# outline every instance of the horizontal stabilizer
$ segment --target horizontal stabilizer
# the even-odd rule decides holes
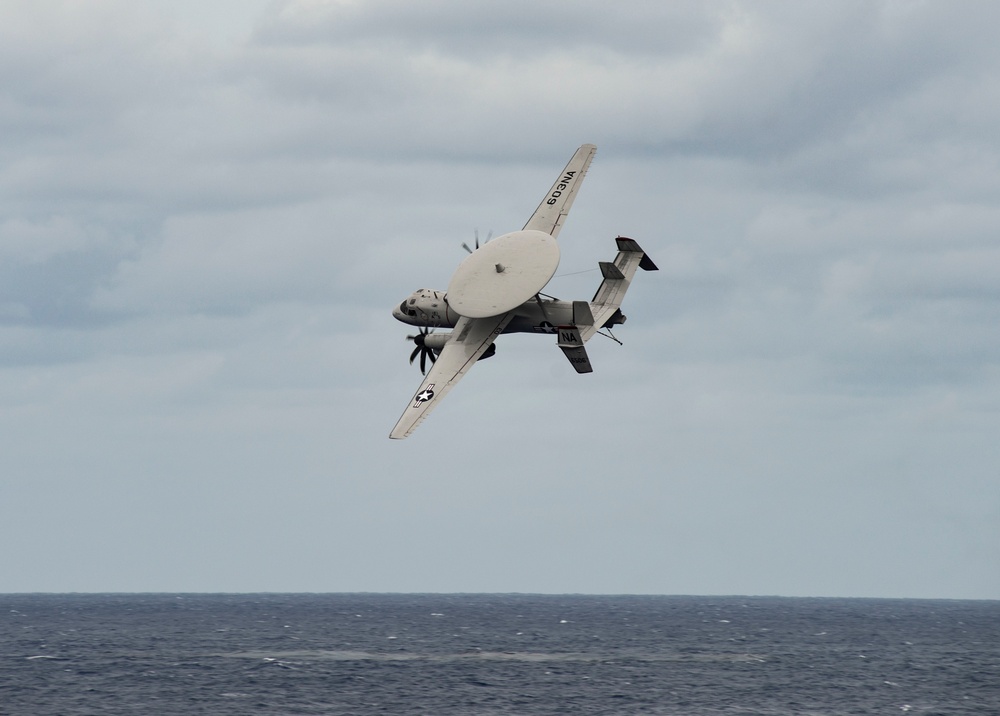
[[[590,304],[595,324],[582,327],[582,336],[585,341],[590,339],[599,328],[624,323],[625,318],[620,309],[621,303],[637,269],[641,268],[648,271],[658,270],[655,264],[645,253],[635,240],[624,237],[616,237],[618,253],[613,262],[598,262],[604,279]]]
[[[559,326],[558,331],[558,345],[578,373],[589,373],[593,370],[584,346],[584,341],[579,330],[576,326]]]

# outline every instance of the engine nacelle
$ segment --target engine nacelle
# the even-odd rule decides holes
[[[417,336],[412,337],[417,346],[422,347],[433,352],[435,355],[439,355],[447,343],[452,334],[450,333],[422,333]],[[491,357],[496,354],[496,345],[492,343],[489,347],[477,360],[481,360]]]
[[[426,334],[423,338],[423,345],[428,348],[438,353],[442,350],[449,339],[451,335],[450,331],[449,333],[432,333]]]

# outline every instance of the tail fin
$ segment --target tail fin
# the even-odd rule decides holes
[[[593,369],[586,351],[580,329],[576,326],[559,326],[558,331],[558,346],[578,373],[591,373]]]

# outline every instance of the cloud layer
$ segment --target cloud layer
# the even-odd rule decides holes
[[[15,2],[0,7],[0,468],[0,533],[11,546],[0,571],[0,590],[534,591],[815,594],[1000,598],[1000,448],[1000,340],[999,57],[992,31],[1000,12],[990,3],[618,3],[491,3],[303,0],[222,4],[209,11],[194,3]],[[420,379],[390,308],[417,286],[444,287],[472,233],[518,229],[573,150],[586,141],[600,149],[562,236],[562,266],[548,290],[566,298],[589,298],[618,233],[637,238],[662,270],[639,276],[625,304],[624,348],[598,338],[590,346],[595,375],[578,377],[544,338],[508,336],[410,440],[391,445],[385,436]]]

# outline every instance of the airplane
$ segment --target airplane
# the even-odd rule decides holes
[[[555,335],[556,343],[579,374],[593,371],[584,343],[600,331],[625,322],[620,306],[637,268],[652,272],[658,268],[633,239],[619,236],[615,239],[618,252],[613,262],[599,262],[603,280],[591,301],[562,301],[541,293],[557,269],[560,254],[557,238],[597,149],[595,145],[585,143],[577,150],[522,229],[479,243],[477,236],[475,249],[464,246],[470,253],[454,272],[447,290],[418,289],[391,312],[398,321],[420,328],[417,335],[408,337],[416,346],[410,357],[411,365],[418,356],[424,379],[388,437],[395,439],[407,438],[477,361],[495,355],[495,340],[500,334],[518,332]],[[451,332],[433,332],[440,328],[451,328]],[[427,358],[432,364],[427,372]]]

